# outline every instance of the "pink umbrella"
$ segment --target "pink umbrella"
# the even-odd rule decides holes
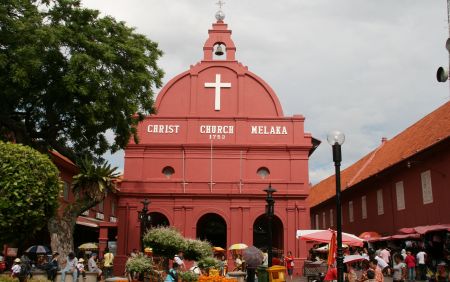
[[[333,235],[336,231],[329,229],[327,230],[297,230],[297,232],[296,237],[302,240],[329,243],[331,240]],[[363,246],[363,240],[360,238],[352,234],[342,232],[342,243],[345,244],[352,246]]]

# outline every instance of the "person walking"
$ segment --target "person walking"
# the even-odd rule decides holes
[[[106,247],[104,253],[105,251],[104,258],[104,263],[105,279],[111,277],[112,277],[113,266],[114,256],[110,251],[108,247]]]
[[[374,258],[369,261],[369,265],[370,269],[372,269],[375,273],[375,278],[376,282],[384,282],[384,277],[381,269],[378,265],[378,260],[375,258]]]
[[[416,260],[414,256],[412,255],[411,251],[407,251],[406,254],[405,262],[408,269],[408,280],[410,281],[414,281],[415,279],[415,274]]]
[[[294,258],[291,251],[288,251],[288,253],[286,257],[284,259],[288,274],[289,278],[290,276],[290,281],[294,280],[293,279],[294,262]]]
[[[11,269],[11,277],[14,278],[19,278],[20,272],[21,272],[21,268],[20,264],[21,262],[20,258],[16,258],[14,261],[13,265]]]
[[[78,263],[78,259],[75,256],[73,252],[70,252],[67,257],[66,262],[65,268],[62,270],[61,271],[61,282],[65,282],[66,274],[69,273],[67,272],[72,273],[73,279],[73,281],[77,281],[78,277],[78,272],[76,267]]]
[[[419,272],[419,276],[420,280],[427,280],[426,273],[427,270],[426,265],[426,261],[427,255],[423,249],[422,248],[416,256]]]

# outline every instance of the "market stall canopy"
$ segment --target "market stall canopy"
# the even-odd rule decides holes
[[[321,253],[325,253],[329,251],[329,244],[325,245],[321,247],[314,249],[313,250],[313,251]],[[347,244],[343,244],[342,247],[344,248],[348,248],[349,246]]]
[[[327,230],[297,230],[296,237],[301,240],[321,242],[328,243],[330,242],[333,235],[336,231],[329,229]],[[355,235],[347,233],[342,232],[342,243],[352,246],[363,246],[363,240]]]
[[[368,259],[360,255],[347,255],[349,256],[344,256],[344,263],[352,263],[361,261],[365,260],[369,260]]]
[[[85,243],[81,245],[77,248],[79,249],[84,250],[91,250],[98,249],[98,247],[96,243]]]
[[[383,237],[378,233],[373,231],[367,231],[369,232],[364,232],[359,235],[359,238],[364,239],[362,240],[368,241],[372,239],[375,239]]]
[[[229,250],[242,250],[248,248],[248,246],[246,244],[242,243],[238,243],[231,245],[229,248]]]
[[[403,228],[399,229],[399,232],[405,234],[410,234],[417,233],[422,235],[428,233],[428,232],[441,231],[450,231],[450,224],[440,224],[436,225],[432,225],[420,226],[409,228]]]

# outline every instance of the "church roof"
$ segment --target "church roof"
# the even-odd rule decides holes
[[[280,102],[274,90],[261,78],[235,59],[236,47],[231,37],[232,32],[223,21],[223,17],[217,17],[217,21],[208,32],[208,37],[203,46],[203,59],[188,70],[171,79],[163,88],[157,97],[155,104],[158,117],[233,117],[246,118],[250,117],[269,118],[279,118],[284,116]]]
[[[341,182],[343,191],[385,170],[433,146],[450,137],[450,101],[446,103],[411,126],[390,140],[383,140],[382,144],[374,150],[341,172]],[[332,175],[311,188],[308,200],[310,207],[314,207],[327,200],[335,197],[335,176]]]

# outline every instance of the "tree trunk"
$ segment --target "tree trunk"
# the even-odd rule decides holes
[[[61,262],[66,259],[69,252],[74,252],[73,237],[74,229],[76,221],[76,217],[72,217],[64,216],[65,217],[54,216],[49,220],[48,225],[48,229],[50,234],[51,242],[51,248],[53,252],[57,251],[60,255],[59,261]]]

